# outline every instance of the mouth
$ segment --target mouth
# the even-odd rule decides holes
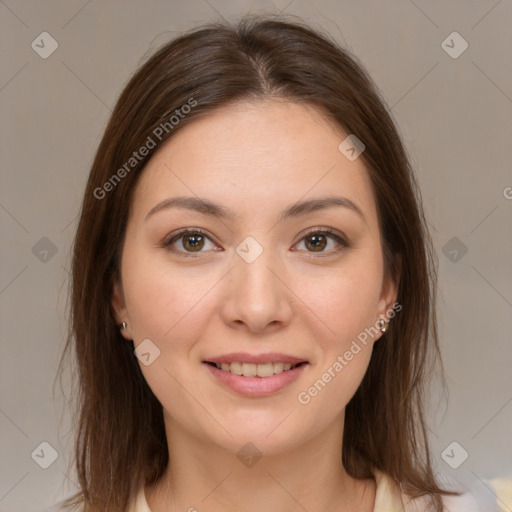
[[[238,353],[216,357],[202,362],[216,383],[236,394],[251,398],[262,398],[274,395],[292,385],[301,375],[309,365],[309,361],[303,360],[297,357],[277,353],[256,355],[245,353]]]
[[[244,362],[219,363],[211,361],[203,361],[207,364],[216,368],[221,371],[244,377],[255,377],[266,378],[286,372],[292,371],[296,368],[308,364],[306,360],[295,364],[280,362],[274,362],[260,363],[260,364]]]
[[[284,353],[273,352],[257,354],[246,352],[238,352],[206,357],[202,363],[214,379],[214,382],[238,395],[242,395],[250,398],[265,397],[276,394],[292,385],[306,370],[309,365],[309,361],[299,357]]]

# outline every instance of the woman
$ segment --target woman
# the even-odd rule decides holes
[[[79,402],[75,461],[81,492],[66,504],[80,504],[87,511],[171,512],[181,510],[375,511],[468,509],[459,493],[443,488],[435,478],[427,443],[423,395],[433,360],[440,364],[435,315],[435,268],[419,192],[403,144],[376,88],[356,60],[329,38],[296,21],[247,17],[234,27],[211,23],[168,42],[137,71],[119,98],[101,142],[89,176],[74,247],[71,331],[65,353],[74,348],[78,364]]]

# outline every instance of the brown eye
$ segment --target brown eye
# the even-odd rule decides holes
[[[298,247],[303,244],[307,253],[319,253],[319,255],[326,256],[334,254],[342,250],[350,247],[350,244],[340,235],[329,229],[317,229],[316,231],[311,231],[302,238],[297,246]]]
[[[327,240],[326,236],[322,234],[318,235],[319,234],[315,234],[309,236],[305,238],[306,242],[306,247],[314,252],[320,252],[324,250],[327,244]]]
[[[197,235],[188,235],[182,236],[182,244],[184,249],[194,252],[199,251],[203,248],[204,244],[204,236],[195,234]]]
[[[184,230],[176,234],[166,241],[163,242],[162,246],[171,252],[179,254],[183,256],[199,256],[203,253],[208,252],[208,249],[215,250],[215,245],[207,235],[201,231],[189,229],[190,230]]]

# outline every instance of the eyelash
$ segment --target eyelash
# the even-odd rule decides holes
[[[338,243],[338,247],[328,252],[322,252],[316,253],[313,251],[305,251],[310,253],[312,258],[324,257],[339,253],[343,250],[351,247],[351,245],[341,236],[337,234],[337,232],[329,228],[313,228],[303,235],[296,245],[301,242],[309,236],[314,235],[324,235],[331,238]],[[205,251],[194,252],[182,250],[178,250],[173,247],[174,243],[186,236],[201,235],[213,242],[206,232],[198,228],[193,229],[185,228],[164,241],[161,247],[165,248],[171,252],[179,254],[185,257],[189,257],[193,258],[198,257]]]

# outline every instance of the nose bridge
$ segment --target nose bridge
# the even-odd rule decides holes
[[[269,270],[279,266],[276,264],[278,257],[272,249],[266,248],[258,254],[251,246],[247,254],[248,258],[241,254],[243,246],[240,246],[237,250],[237,256],[235,259],[235,274],[237,279],[239,279],[239,284],[245,285],[249,288],[254,288],[253,292],[264,291],[266,288],[275,286],[275,275]]]
[[[290,320],[291,310],[288,298],[288,291],[275,274],[279,275],[282,270],[279,256],[269,248],[265,248],[251,237],[247,237],[237,248],[233,261],[233,268],[229,280],[228,295],[224,303],[223,315],[227,323],[245,324],[252,331],[262,331],[270,325],[285,324]]]

